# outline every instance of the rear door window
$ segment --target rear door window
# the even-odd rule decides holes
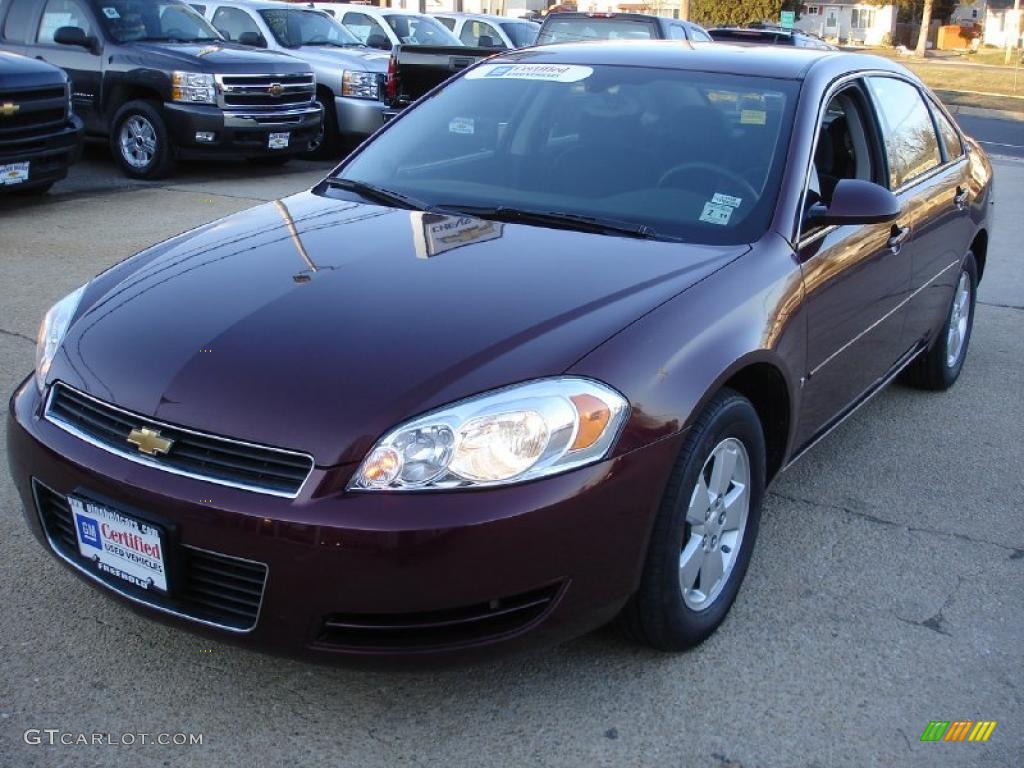
[[[366,44],[370,37],[378,36],[383,37],[386,41],[390,39],[381,25],[371,17],[363,13],[349,12],[344,15],[342,21],[347,28],[358,38],[360,42]]]
[[[908,82],[892,77],[871,77],[867,79],[882,129],[889,169],[889,185],[894,191],[941,164],[941,154],[938,141],[929,111],[919,90]]]
[[[945,152],[945,158],[947,162],[952,162],[959,158],[963,153],[962,143],[959,134],[956,129],[945,115],[935,104],[931,104],[930,106],[939,130]]]
[[[219,7],[212,18],[212,25],[229,41],[238,42],[242,34],[247,32],[254,33],[262,37],[259,27],[248,13],[239,9],[228,7]]]

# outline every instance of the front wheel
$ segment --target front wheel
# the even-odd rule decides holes
[[[722,390],[711,401],[691,427],[669,481],[653,529],[640,586],[623,611],[620,622],[628,635],[640,642],[665,651],[680,651],[699,644],[717,629],[729,611],[745,575],[759,527],[760,507],[765,485],[765,441],[760,421],[750,401],[732,390]]]
[[[960,271],[951,304],[944,323],[931,347],[908,367],[907,380],[911,385],[925,389],[941,391],[948,389],[956,382],[962,370],[973,328],[977,285],[977,267],[973,253],[968,252]]]
[[[113,121],[110,142],[112,153],[126,175],[133,178],[152,180],[162,178],[170,173],[175,163],[174,149],[159,103],[145,100],[135,100],[124,104],[116,113]]]

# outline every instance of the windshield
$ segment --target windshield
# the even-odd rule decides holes
[[[358,39],[341,24],[325,14],[314,10],[291,9],[260,10],[261,15],[279,44],[288,48],[298,48],[304,46],[330,46],[343,47],[361,45]]]
[[[533,45],[536,39],[540,28],[537,24],[525,22],[502,22],[500,25],[515,47],[524,47]]]
[[[183,42],[218,41],[222,39],[218,32],[191,7],[175,0],[96,0],[97,15],[109,36],[118,42],[145,40]]]
[[[461,41],[450,32],[447,28],[431,17],[411,14],[388,14],[385,18],[390,27],[403,44],[422,45],[462,46]]]
[[[758,239],[767,229],[779,187],[798,87],[795,81],[642,67],[490,63],[477,66],[391,124],[340,170],[340,177],[380,187],[431,207],[480,213],[481,209],[505,208],[611,219],[647,228],[658,236],[698,243],[746,243]]]
[[[653,21],[645,21],[609,18],[573,17],[564,19],[550,18],[545,22],[536,41],[538,45],[553,43],[592,40],[618,40],[657,39],[658,35]]]

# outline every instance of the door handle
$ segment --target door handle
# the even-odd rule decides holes
[[[957,186],[955,195],[953,199],[956,208],[961,211],[966,208],[969,191],[966,187]]]
[[[901,251],[902,246],[909,236],[911,231],[909,226],[901,226],[893,225],[891,229],[891,234],[887,242],[887,245],[893,254],[897,254]]]

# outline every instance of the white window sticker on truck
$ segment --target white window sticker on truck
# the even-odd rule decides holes
[[[578,82],[587,78],[593,74],[593,69],[589,66],[549,64],[488,64],[477,67],[465,75],[467,79],[514,79],[537,80],[566,83]]]
[[[109,19],[115,20],[120,18],[119,13],[117,9],[112,7],[103,7],[103,12],[105,16]]]

